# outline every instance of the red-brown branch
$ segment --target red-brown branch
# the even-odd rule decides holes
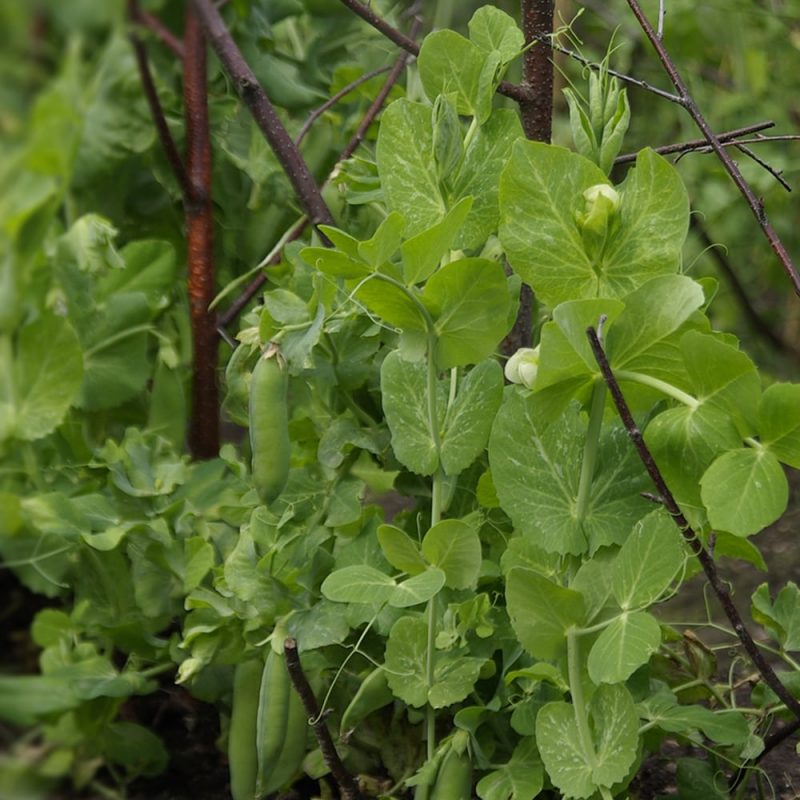
[[[216,377],[217,365],[217,339],[215,315],[208,310],[214,295],[213,222],[211,175],[211,144],[209,126],[206,44],[201,25],[192,5],[188,3],[185,20],[183,73],[186,132],[186,169],[189,181],[189,195],[186,206],[188,269],[188,288],[193,336],[193,362],[192,411],[190,427],[190,448],[195,458],[209,458],[217,456],[219,451],[219,403]]]
[[[184,56],[184,46],[182,41],[160,21],[157,17],[142,9],[136,0],[129,0],[128,6],[130,18],[141,26],[150,30],[155,36],[160,41],[176,56],[182,60]]]

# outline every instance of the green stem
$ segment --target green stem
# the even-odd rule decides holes
[[[570,628],[567,633],[568,675],[574,713],[580,744],[586,759],[594,769],[596,765],[596,753],[593,745],[581,678],[580,649],[578,635],[576,629]]]
[[[606,384],[602,381],[598,381],[594,387],[588,428],[585,443],[578,492],[576,506],[576,515],[579,525],[582,525],[586,515],[599,446],[599,441],[606,395]]]
[[[617,380],[627,380],[651,387],[693,409],[699,408],[700,403],[697,399],[667,382],[641,373],[623,370],[620,370],[615,373]]]
[[[126,330],[120,332],[103,340],[92,347],[84,350],[84,359],[87,360],[99,352],[112,346],[118,342],[134,336],[140,333],[153,331],[153,326],[149,324],[132,327]]]

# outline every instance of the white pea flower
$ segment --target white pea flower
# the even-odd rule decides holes
[[[539,360],[539,346],[532,348],[520,348],[507,360],[505,367],[505,376],[509,382],[524,385],[527,389],[532,389],[537,376]]]

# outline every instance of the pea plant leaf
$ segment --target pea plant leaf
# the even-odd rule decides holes
[[[748,536],[758,532],[776,520],[785,511],[789,496],[787,479],[780,464],[772,454],[763,448],[741,448],[729,451],[718,457],[701,477],[701,496],[712,526],[739,536]]]
[[[779,460],[795,468],[800,469],[800,386],[795,384],[776,383],[767,388],[762,395],[758,411],[758,428],[762,444]]]
[[[448,210],[436,177],[437,173],[433,159],[433,148],[430,106],[401,99],[391,104],[383,113],[376,149],[377,163],[385,198],[390,209],[399,212],[406,220],[405,234],[410,237],[427,229],[440,220]]]
[[[661,640],[660,626],[655,618],[646,612],[636,611],[621,613],[604,629],[594,643],[589,653],[587,664],[589,676],[595,684],[611,684],[623,682],[632,675],[635,670],[647,663],[651,655],[658,650]]]
[[[447,586],[456,589],[466,589],[475,587],[481,567],[481,543],[477,532],[472,526],[461,520],[447,519],[439,522],[427,531],[422,543],[422,553],[427,561],[445,573]]]
[[[476,788],[478,796],[482,800],[532,800],[539,795],[543,787],[544,773],[536,747],[534,737],[525,737],[520,740],[508,762],[484,776],[478,783]]]
[[[567,796],[574,798],[589,798],[601,787],[607,788],[624,779],[635,760],[638,749],[638,721],[630,693],[623,685],[604,685],[599,687],[590,704],[590,715],[594,723],[593,752],[585,752],[572,706],[565,702],[549,703],[540,710],[536,720],[536,738],[544,765],[553,784]]]
[[[489,443],[489,458],[500,503],[519,531],[537,545],[551,552],[579,554],[609,544],[621,544],[633,524],[650,509],[639,493],[648,488],[647,479],[623,429],[617,426],[611,427],[601,436],[595,473],[584,520],[576,518],[576,507],[587,422],[575,404],[567,408],[559,418],[549,423],[542,419],[536,395],[529,395],[515,387],[508,390],[493,427]]]
[[[455,96],[458,114],[474,116],[480,102],[480,82],[481,74],[487,55],[477,45],[454,31],[442,30],[431,33],[425,37],[417,60],[421,82],[427,95],[432,101],[439,95]]]
[[[323,583],[321,589],[322,593],[327,599],[335,602],[352,603],[381,603],[389,601],[396,589],[396,581],[389,576],[373,567],[366,565],[354,565],[345,567],[330,573]]]
[[[494,419],[502,401],[503,391],[502,369],[494,359],[488,359],[479,363],[462,379],[455,399],[446,416],[442,440],[441,461],[447,475],[457,475],[471,465],[486,446]]]
[[[77,397],[83,374],[83,360],[77,336],[68,321],[62,317],[46,314],[21,329],[16,342],[16,352],[12,353],[10,336],[0,339],[0,368],[5,376],[0,389],[0,439],[11,436],[24,440],[35,440],[47,435],[58,426]]]
[[[563,587],[532,570],[521,567],[514,567],[508,572],[506,580],[506,596],[508,612],[514,629],[520,642],[527,651],[536,658],[552,660],[559,657],[566,648],[566,631],[571,627],[581,626],[585,615],[585,606],[583,598],[579,593]]]
[[[421,475],[431,475],[438,468],[438,457],[434,436],[430,426],[427,396],[427,374],[424,364],[405,361],[397,350],[386,355],[381,368],[381,389],[385,414],[392,436],[392,447],[399,461],[411,471]],[[437,382],[438,399],[437,407],[440,411],[440,427],[446,405],[445,388]]]
[[[633,610],[646,607],[658,600],[667,589],[684,562],[684,553],[682,539],[676,525],[669,515],[660,509],[652,512],[638,522],[618,553],[613,565],[611,587],[617,603],[624,610]]]
[[[434,568],[427,568],[426,570],[403,581],[396,586],[388,600],[389,605],[395,608],[408,608],[426,602],[437,594],[444,586],[446,582],[446,574],[442,569]]]
[[[486,52],[498,51],[503,62],[507,63],[517,57],[524,46],[524,35],[513,18],[498,8],[486,5],[477,10],[469,21],[468,26],[470,40],[482,50]]]
[[[433,318],[437,338],[435,358],[437,366],[441,369],[477,363],[489,357],[508,330],[508,317],[511,301],[508,285],[502,266],[497,262],[479,258],[466,258],[451,262],[440,269],[427,282],[423,296],[425,304]]]
[[[379,543],[385,557],[390,564],[400,571],[415,575],[425,571],[428,565],[421,554],[419,545],[415,542],[401,529],[393,525],[384,524],[379,527],[377,533]]]
[[[752,605],[754,620],[768,629],[785,650],[800,650],[800,590],[795,582],[790,581],[779,591],[773,603],[770,596],[768,583],[761,584],[752,595]]]

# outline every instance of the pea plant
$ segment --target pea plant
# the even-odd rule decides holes
[[[94,213],[55,219],[58,204],[81,205],[57,181],[42,187],[39,206],[20,206],[3,224],[9,254],[0,276],[22,299],[0,315],[2,446],[10,464],[0,497],[0,555],[28,589],[62,601],[33,618],[39,675],[0,675],[0,716],[40,738],[37,787],[67,777],[79,791],[102,784],[103,768],[121,786],[164,770],[168,755],[156,734],[124,712],[167,682],[219,710],[233,800],[267,798],[316,781],[315,795],[426,800],[634,797],[639,768],[670,739],[706,751],[706,759],[683,758],[676,777],[681,798],[749,796],[761,757],[796,730],[800,716],[800,591],[791,581],[773,597],[766,582],[751,596],[752,615],[770,638],[755,640],[716,569],[722,558],[765,566],[752,537],[782,516],[790,497],[785,467],[800,469],[800,386],[763,376],[734,335],[712,327],[715,280],[691,278],[682,258],[691,215],[688,193],[674,165],[648,147],[615,182],[611,177],[632,117],[626,93],[604,60],[566,92],[573,149],[554,145],[530,113],[530,98],[506,73],[546,41],[491,4],[475,11],[464,35],[445,27],[416,42],[359,3],[287,3],[269,9],[274,22],[363,16],[417,57],[404,92],[394,83],[408,63],[404,54],[357,141],[392,92],[369,147],[344,153],[323,193],[279,120],[250,70],[213,3],[191,3],[183,42],[174,42],[134,3],[131,9],[192,64],[191,48],[208,39],[262,127],[290,187],[263,166],[246,204],[264,215],[257,192],[276,185],[296,193],[305,216],[278,219],[255,285],[217,321],[241,320],[224,370],[222,417],[239,431],[211,459],[191,461],[182,451],[186,380],[194,341],[194,399],[208,380],[209,322],[190,274],[188,298],[176,289],[176,242],[129,237]],[[724,679],[713,646],[659,609],[702,570],[729,622],[707,622],[738,654]],[[227,170],[270,159],[257,132],[243,126],[241,105],[227,94],[210,116],[225,114]],[[202,156],[194,154],[181,189],[191,258],[210,242]],[[209,398],[194,407],[195,456],[218,447],[203,425]],[[69,122],[69,72],[43,101]],[[244,268],[220,289],[219,303],[253,275]],[[70,171],[93,167],[77,135]],[[155,87],[138,40],[133,41],[144,86]],[[306,108],[319,98],[283,97],[283,107]],[[187,97],[192,125],[203,123],[202,104]],[[498,93],[520,100],[521,113],[496,101]],[[231,4],[244,21],[259,4]],[[243,211],[232,200],[223,209],[232,221]],[[19,264],[48,277],[37,283]],[[153,143],[143,125],[141,153]],[[531,341],[516,334],[532,322]]]

